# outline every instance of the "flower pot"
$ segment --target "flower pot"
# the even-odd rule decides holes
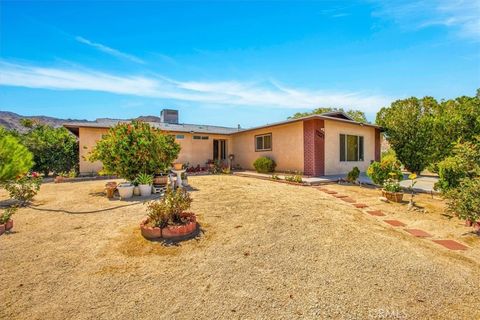
[[[152,186],[147,184],[143,185],[142,184],[138,186],[138,187],[140,191],[141,196],[150,196],[152,191]]]
[[[174,163],[173,165],[175,170],[182,170],[183,166],[183,164],[181,163]]]
[[[0,235],[2,235],[5,231],[5,224],[0,224]]]
[[[166,175],[155,175],[153,180],[153,184],[156,185],[163,185],[167,184],[168,178]]]
[[[117,186],[117,189],[119,193],[121,199],[125,199],[130,198],[133,196],[134,186],[128,183],[124,183]]]
[[[139,186],[134,186],[133,195],[136,196],[140,196],[141,194]]]
[[[149,220],[150,219],[146,218],[141,222],[140,227],[142,236],[148,239],[154,239],[161,238],[162,236],[162,229],[158,227],[154,227],[148,226]]]
[[[8,231],[12,229],[13,227],[13,221],[14,220],[10,219],[6,222],[5,226],[5,230]]]
[[[401,192],[391,192],[383,190],[382,191],[383,196],[387,198],[390,201],[394,202],[398,202],[398,203],[402,202],[403,198],[403,193]]]

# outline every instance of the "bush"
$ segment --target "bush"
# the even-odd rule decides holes
[[[176,143],[173,136],[164,134],[159,130],[153,128],[147,123],[139,121],[133,121],[130,123],[121,123],[110,129],[108,133],[99,141],[89,156],[90,161],[100,160],[103,164],[103,171],[108,174],[115,174],[132,182],[140,173],[144,173],[152,175],[156,173],[164,172],[170,168],[173,162],[177,157],[180,150],[180,145]]]
[[[290,182],[299,183],[303,183],[303,181],[302,176],[298,174],[296,174],[289,176],[285,176],[285,180]]]
[[[0,127],[0,183],[8,181],[27,173],[33,165],[33,156],[26,147],[21,144],[17,138],[11,135],[4,129]]]
[[[9,193],[11,198],[19,201],[21,205],[24,205],[31,201],[38,192],[39,191],[42,179],[37,173],[33,172],[32,174],[23,175],[23,176],[17,179],[7,181],[3,186]]]
[[[168,188],[165,195],[162,199],[150,202],[147,209],[148,216],[151,222],[154,226],[163,228],[168,225],[181,224],[183,223],[181,215],[185,210],[189,209],[192,201],[192,199],[187,191],[182,188],[177,188],[176,190],[172,190],[172,188]]]
[[[358,179],[360,174],[360,171],[358,167],[354,167],[350,172],[348,172],[346,180],[351,183],[355,183]]]
[[[259,157],[253,164],[253,165],[257,172],[262,173],[269,173],[274,172],[276,165],[275,161],[267,157]]]
[[[450,211],[457,215],[460,219],[469,220],[473,222],[480,220],[480,176],[473,179],[465,179],[460,182],[457,188],[453,188],[445,193],[447,200],[447,205]]]
[[[50,173],[59,174],[65,172],[78,171],[79,154],[77,138],[64,127],[57,128],[47,125],[24,122],[30,130],[22,137],[24,145],[33,153],[34,166],[33,170],[41,172],[47,177]]]
[[[397,180],[403,180],[403,175],[400,169],[401,167],[399,162],[394,157],[390,156],[386,156],[379,162],[373,162],[369,167],[367,171],[367,175],[371,178],[373,182],[377,185],[383,186],[384,182],[394,174]]]

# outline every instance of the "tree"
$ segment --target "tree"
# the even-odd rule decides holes
[[[21,144],[17,138],[11,135],[4,129],[0,127],[0,184],[16,178],[27,173],[33,165],[33,156],[26,147]]]
[[[100,160],[103,164],[103,170],[107,173],[115,174],[132,182],[140,173],[152,174],[165,171],[171,166],[173,161],[177,158],[180,151],[180,145],[175,142],[175,138],[171,135],[163,134],[160,130],[153,128],[147,123],[139,121],[133,121],[130,123],[121,123],[111,128],[108,132],[96,145],[88,157],[89,161],[95,161]]]
[[[398,100],[392,103],[390,107],[383,107],[377,114],[376,123],[384,128],[386,137],[391,146],[394,150],[399,161],[404,165],[407,170],[418,174],[426,168],[432,161],[432,155],[436,146],[432,143],[434,139],[434,118],[433,113],[438,107],[438,102],[431,97],[426,97],[419,99],[413,97],[402,100]]]
[[[294,119],[308,116],[316,114],[320,114],[330,112],[343,112],[345,113],[357,122],[368,123],[367,119],[366,118],[365,113],[359,110],[350,110],[344,111],[344,109],[343,108],[339,108],[323,107],[324,108],[319,108],[315,109],[310,112],[304,112],[302,113],[298,112],[288,118],[289,119]]]
[[[68,130],[62,127],[58,128],[54,128],[48,125],[40,124],[33,122],[23,122],[30,130],[23,135],[23,142],[33,154],[35,164],[33,170],[43,172],[46,177],[51,172],[57,174],[73,170],[77,170],[79,159],[78,143],[76,137],[71,134]]]

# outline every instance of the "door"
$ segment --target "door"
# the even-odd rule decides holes
[[[213,160],[215,161],[219,160],[223,161],[226,160],[226,152],[227,154],[226,145],[226,140],[215,140],[217,139],[213,140]]]

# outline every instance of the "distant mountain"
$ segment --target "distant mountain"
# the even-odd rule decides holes
[[[28,119],[35,120],[41,123],[53,126],[54,127],[60,127],[65,123],[83,121],[88,121],[84,119],[64,119],[52,117],[44,116],[23,116],[12,112],[4,111],[0,111],[0,125],[8,130],[16,130],[20,132],[24,132],[27,131],[20,122],[21,119]],[[136,119],[148,122],[160,122],[160,118],[155,116],[141,116]],[[119,119],[101,118],[97,118],[94,122],[105,122],[111,120],[117,120]],[[131,119],[125,119],[128,120],[133,120]]]

